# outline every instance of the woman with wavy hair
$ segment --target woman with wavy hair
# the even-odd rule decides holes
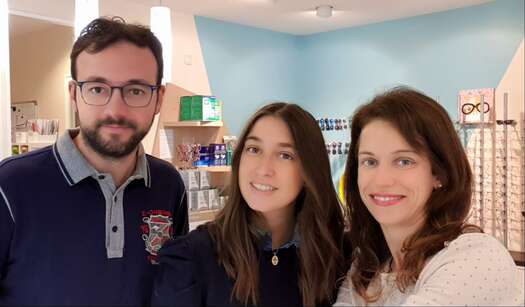
[[[262,108],[251,117],[241,135],[233,157],[229,199],[214,221],[199,227],[188,235],[171,241],[159,252],[161,266],[153,295],[153,305],[190,306],[216,306],[239,305],[275,306],[296,306],[331,305],[335,300],[338,286],[347,272],[343,249],[344,211],[339,204],[331,178],[329,162],[321,132],[315,119],[306,111],[294,104],[274,103]]]
[[[351,267],[339,292],[336,306],[387,305],[393,306],[420,305],[523,305],[523,285],[519,285],[518,271],[508,251],[494,238],[484,233],[476,226],[465,223],[471,206],[472,186],[472,175],[468,160],[448,114],[436,101],[417,91],[404,87],[399,87],[377,96],[354,112],[351,127],[351,143],[346,168],[346,199],[349,206],[350,241],[353,248]]]

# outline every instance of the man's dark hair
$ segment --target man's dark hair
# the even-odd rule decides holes
[[[94,54],[101,51],[111,45],[122,41],[129,42],[139,47],[147,47],[152,51],[157,63],[157,77],[156,84],[160,86],[163,75],[163,70],[162,47],[160,42],[150,29],[142,25],[128,24],[120,17],[104,17],[98,18],[89,23],[82,31],[74,44],[70,56],[71,64],[71,75],[74,80],[77,80],[77,72],[76,61],[79,54],[83,51]]]

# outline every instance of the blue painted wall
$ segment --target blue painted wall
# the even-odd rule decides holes
[[[309,64],[303,66],[303,73],[299,74],[302,91],[299,98],[314,114],[336,116],[340,114],[350,115],[355,107],[371,98],[374,94],[390,87],[401,84],[412,86],[439,100],[445,107],[453,118],[457,117],[456,97],[459,90],[469,88],[496,87],[501,79],[524,36],[524,0],[500,0],[477,6],[376,24],[307,36],[301,40],[301,62]],[[326,109],[326,103],[330,104],[330,108]]]
[[[225,105],[223,115],[231,134],[239,135],[244,124],[254,111],[266,103],[279,100],[295,101],[300,90],[297,77],[300,73],[301,63],[299,63],[299,42],[301,38],[296,36],[234,24],[197,16],[195,20],[212,93],[214,95],[222,99]]]
[[[351,115],[355,107],[371,98],[375,93],[395,85],[404,84],[415,87],[440,100],[454,119],[457,115],[456,94],[460,89],[469,88],[496,87],[524,36],[524,0],[498,0],[482,5],[416,17],[306,36],[294,36],[196,16],[196,23],[212,92],[225,102],[225,119],[232,133],[238,134],[249,115],[265,102],[276,100],[288,100],[298,102],[318,117],[327,116],[338,117]],[[342,138],[334,133],[327,133],[327,139]]]

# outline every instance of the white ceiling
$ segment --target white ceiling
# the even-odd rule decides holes
[[[171,7],[173,11],[197,15],[260,28],[299,35],[303,35],[329,31],[350,27],[432,13],[485,3],[492,0],[331,0],[127,0],[123,3],[133,4],[147,8],[160,4]],[[44,11],[35,15],[50,16],[58,20],[73,21],[74,0],[52,0],[48,1],[30,0],[9,0],[9,5],[16,11],[17,7],[31,6],[36,11]],[[314,15],[314,8],[320,5],[330,5],[334,7],[334,15],[330,18],[320,18]],[[102,1],[116,1],[114,0],[98,0]]]
[[[489,2],[490,0],[346,0],[162,0],[129,0],[149,6],[162,4],[170,6],[173,10],[271,30],[301,35],[330,31],[355,26],[448,10]],[[317,17],[314,12],[315,7],[320,5],[330,5],[334,7],[334,16],[326,19]]]

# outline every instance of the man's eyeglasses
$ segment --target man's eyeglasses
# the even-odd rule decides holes
[[[156,86],[138,83],[132,83],[122,86],[111,86],[103,82],[95,81],[75,81],[78,86],[79,86],[82,98],[86,104],[96,106],[103,106],[107,104],[111,98],[114,89],[119,89],[123,101],[130,107],[134,107],[139,108],[148,106],[150,102],[154,92],[158,90],[161,86]]]

